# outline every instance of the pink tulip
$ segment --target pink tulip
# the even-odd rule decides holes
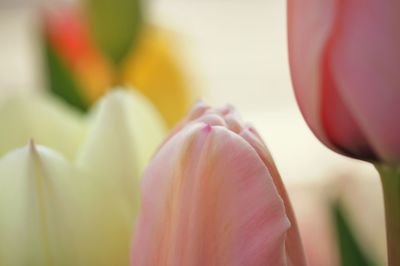
[[[161,147],[145,172],[142,185],[142,203],[133,244],[132,265],[172,265],[176,266],[209,265],[306,265],[294,215],[282,182],[266,147],[256,132],[250,127],[243,124],[233,108],[229,106],[219,109],[213,109],[200,102],[184,121],[178,126],[170,137]]]
[[[289,55],[292,78],[298,102],[305,118],[315,135],[330,148],[343,154],[360,159],[390,162],[400,162],[400,33],[400,1],[396,0],[377,1],[373,0],[288,0]]]

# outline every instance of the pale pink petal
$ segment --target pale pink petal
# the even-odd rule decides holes
[[[290,224],[285,212],[285,206],[275,186],[271,174],[253,147],[238,135],[221,126],[212,126],[201,123],[192,123],[174,135],[161,148],[146,171],[142,186],[142,205],[133,246],[132,265],[252,265],[290,265],[286,257],[285,241]]]
[[[246,128],[241,132],[241,136],[253,147],[267,168],[272,177],[274,183],[280,196],[283,200],[285,207],[286,213],[291,224],[290,228],[287,232],[287,238],[285,244],[286,254],[288,258],[288,265],[306,265],[306,261],[303,250],[298,227],[297,224],[293,209],[290,202],[289,198],[282,180],[277,169],[267,148],[254,129],[250,128]]]
[[[320,89],[322,82],[322,71],[321,66],[326,44],[330,37],[331,31],[334,26],[336,9],[335,0],[326,0],[322,1],[318,0],[288,0],[288,34],[289,56],[292,81],[298,102],[305,119],[313,131],[319,139],[331,148],[336,149],[335,145],[331,143],[326,134],[322,125],[321,108],[321,101],[322,93]]]

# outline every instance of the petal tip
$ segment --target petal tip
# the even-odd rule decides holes
[[[211,132],[212,128],[212,126],[211,125],[207,123],[207,125],[206,123],[203,129],[203,131],[207,133]]]

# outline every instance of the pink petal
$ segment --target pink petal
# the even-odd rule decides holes
[[[400,33],[399,29],[400,21],[399,11],[400,4],[398,0],[377,1],[371,0],[348,0],[340,2],[336,36],[332,44],[330,59],[332,74],[337,83],[338,91],[362,129],[370,143],[383,160],[390,161],[398,161],[400,157],[400,77],[399,73],[400,65]]]
[[[322,75],[323,81],[321,85],[321,108],[322,126],[323,126],[327,136],[335,146],[334,150],[335,150],[346,155],[354,156],[361,159],[371,160],[376,159],[376,155],[365,136],[358,123],[348,106],[347,106],[344,98],[340,93],[340,89],[332,74],[331,67],[330,69],[328,58],[332,46],[328,44],[324,58],[324,64],[320,67],[324,70]]]
[[[335,12],[335,0],[327,0],[323,1],[317,0],[288,0],[288,34],[289,56],[292,82],[300,108],[308,124],[319,139],[331,148],[336,149],[335,145],[330,142],[322,125],[322,119],[320,111],[321,105],[320,99],[322,95],[320,88],[322,81],[321,74],[321,65],[325,47],[334,26]]]
[[[133,246],[132,265],[287,265],[285,241],[290,224],[285,212],[285,206],[275,186],[271,174],[255,150],[240,136],[221,126],[213,126],[202,123],[192,123],[174,135],[163,145],[145,173],[142,186],[142,205]]]
[[[291,226],[287,232],[287,238],[285,244],[286,254],[288,258],[289,265],[306,265],[306,260],[304,255],[304,251],[302,247],[299,230],[291,203],[282,180],[278,171],[267,148],[255,130],[251,128],[247,128],[241,132],[241,135],[255,150],[268,169],[272,177],[274,183],[280,196],[283,200],[285,207],[286,213],[291,224]]]
[[[352,114],[344,102],[338,91],[336,80],[332,76],[329,61],[329,55],[332,39],[336,38],[337,22],[340,8],[339,1],[320,1],[308,0],[296,1],[288,0],[289,51],[290,63],[293,83],[298,103],[307,122],[314,133],[322,142],[335,151],[349,155],[356,155],[370,159],[376,156],[369,150],[369,145]]]
[[[317,137],[329,147],[339,152],[362,159],[380,159],[391,162],[398,161],[400,157],[400,141],[398,137],[400,130],[400,89],[400,77],[398,73],[400,61],[400,34],[398,30],[400,2],[395,0],[382,2],[370,0],[366,1],[354,0],[347,1],[333,0],[326,1],[306,0],[299,1],[288,0],[289,57],[294,87],[300,107],[307,122]]]

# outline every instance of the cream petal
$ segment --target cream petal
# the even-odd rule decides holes
[[[0,156],[15,148],[24,146],[31,139],[35,139],[36,143],[49,147],[61,153],[66,157],[70,159],[74,158],[83,140],[85,132],[84,122],[81,116],[72,109],[55,99],[48,96],[29,95],[31,96],[19,96],[8,100],[2,103],[0,107]]]
[[[41,146],[37,147],[32,143],[27,146],[8,153],[5,157],[0,160],[0,211],[1,215],[0,224],[0,265],[77,265],[78,254],[74,232],[75,223],[74,219],[76,215],[73,209],[76,205],[74,183],[76,175],[73,168],[58,154]]]
[[[88,241],[82,248],[86,256],[85,265],[127,265],[129,258],[129,249],[135,221],[139,205],[139,181],[142,172],[153,152],[162,140],[166,129],[159,115],[145,98],[133,92],[116,90],[107,95],[95,108],[91,115],[92,122],[89,133],[78,158],[77,165],[87,176],[86,186],[89,197],[85,208],[88,212],[82,216],[86,218],[81,223],[81,229],[82,241]]]
[[[86,141],[83,145],[78,158],[77,163],[80,167],[87,169],[92,169],[97,175],[96,182],[103,182],[108,186],[112,187],[126,198],[133,202],[136,201],[137,195],[138,180],[139,180],[144,168],[155,150],[162,140],[166,132],[166,128],[160,116],[146,99],[137,93],[125,90],[115,90],[104,97],[95,108],[92,114],[92,121]]]
[[[96,175],[76,168],[55,152],[40,146],[36,148],[33,144],[28,147],[21,148],[5,156],[0,162],[0,211],[1,215],[0,224],[0,265],[83,265],[128,265],[130,244],[133,224],[133,214],[127,211],[127,200],[116,195],[114,190],[108,189],[100,183],[94,182]]]
[[[5,127],[4,136],[15,134],[17,141],[21,142],[31,136],[37,136],[45,144],[62,151],[64,146],[70,149],[69,159],[76,157],[76,165],[72,165],[56,153],[42,147],[37,148],[24,148],[8,155],[0,160],[0,215],[7,217],[0,220],[0,265],[23,265],[27,263],[37,265],[129,265],[129,250],[139,199],[138,180],[143,169],[152,152],[161,141],[165,128],[158,114],[148,102],[139,95],[132,92],[115,91],[106,97],[93,112],[88,120],[91,126],[86,140],[78,155],[76,150],[83,140],[74,144],[73,126],[84,136],[84,127],[80,128],[81,119],[70,127],[68,109],[61,104],[44,99],[20,100],[4,105],[0,117],[9,128]],[[39,196],[44,198],[45,205],[37,203]],[[36,184],[40,184],[40,192],[36,191]],[[9,118],[25,122],[19,124]]]
[[[159,151],[147,169],[142,184],[143,201],[133,246],[132,265],[287,265],[285,250],[285,237],[290,224],[285,212],[284,204],[276,189],[271,175],[257,153],[243,138],[221,126],[212,126],[201,123],[192,123],[173,136]]]
[[[104,183],[95,181],[100,176],[92,171],[82,171],[81,175],[83,179],[80,185],[81,189],[79,205],[79,216],[74,229],[78,237],[79,256],[80,265],[84,266],[89,265],[103,266],[114,265],[129,265],[129,251],[136,213],[136,207],[132,207],[131,201],[137,205],[137,199],[127,199],[126,195],[119,194],[113,186],[108,186]],[[113,175],[108,177],[112,179]]]

